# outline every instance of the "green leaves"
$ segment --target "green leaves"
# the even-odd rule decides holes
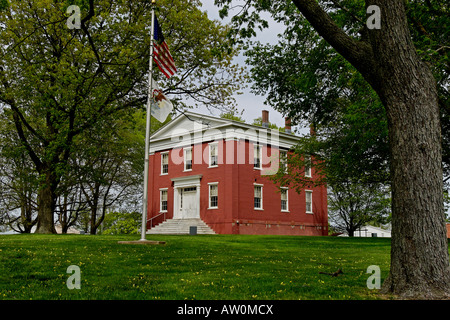
[[[126,212],[110,212],[106,214],[103,227],[102,234],[137,234],[139,229],[141,214],[138,212],[134,212],[130,213]]]
[[[8,0],[0,0],[0,11],[5,9],[7,8],[9,4],[8,5]]]
[[[263,28],[262,19],[263,12],[268,12],[275,21],[285,24],[286,28],[276,45],[253,43],[245,53],[247,60],[251,67],[252,92],[266,96],[266,103],[291,118],[294,123],[308,125],[313,122],[318,128],[318,139],[322,144],[313,148],[316,153],[324,157],[329,164],[328,168],[332,167],[358,180],[381,181],[388,179],[388,136],[385,112],[378,97],[359,72],[324,40],[291,2],[273,1],[268,6],[267,1],[257,0],[247,2],[243,7],[233,7],[230,0],[217,0],[216,4],[221,5],[224,12],[237,15],[232,22],[234,35],[243,29],[250,29],[241,34],[244,38],[252,36],[252,31],[259,27]],[[444,152],[444,168],[450,168],[449,146],[450,110],[448,106],[448,33],[443,27],[449,23],[448,7],[443,0],[434,2],[417,0],[407,2],[408,20],[417,51],[424,61],[430,64],[437,80],[440,97],[440,104]],[[364,29],[367,16],[364,1],[354,0],[344,1],[319,1],[321,7],[346,34],[360,42],[368,41]],[[343,180],[344,174],[338,179]]]
[[[122,1],[100,0],[55,1],[51,0],[25,1],[10,0],[7,10],[0,10],[0,106],[7,126],[0,129],[17,133],[28,169],[41,177],[41,188],[48,179],[54,188],[51,201],[71,193],[74,185],[81,181],[86,184],[107,186],[111,181],[125,188],[138,182],[135,173],[138,167],[142,176],[141,152],[145,149],[136,139],[142,139],[138,126],[127,131],[136,110],[144,109],[147,101],[150,45],[151,1]],[[168,80],[154,66],[154,77],[179,110],[201,102],[211,107],[224,108],[233,104],[233,95],[245,81],[245,73],[232,61],[239,49],[227,43],[227,28],[218,22],[209,20],[206,13],[200,11],[200,1],[162,0],[157,3],[157,14],[178,69],[177,75]],[[69,16],[66,12],[68,5],[78,5],[81,11],[81,29],[69,29],[66,24]],[[106,165],[100,167],[101,160],[120,167],[122,171],[112,179],[114,171],[105,177]],[[1,0],[0,4],[4,9],[7,2]],[[0,160],[13,161],[12,157],[4,158]],[[52,207],[48,202],[46,208]]]

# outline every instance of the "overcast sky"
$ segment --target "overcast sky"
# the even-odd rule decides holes
[[[244,90],[244,95],[236,95],[235,98],[237,102],[237,107],[239,111],[244,110],[243,117],[247,123],[252,123],[254,119],[261,116],[262,110],[269,110],[269,121],[280,127],[284,127],[284,117],[278,112],[268,105],[264,105],[265,97],[254,94],[250,92],[250,87]],[[277,35],[284,31],[284,26],[273,21],[267,13],[267,20],[269,23],[269,29],[266,29],[262,32],[258,32],[256,40],[257,40],[263,43],[270,43],[274,44],[278,42]],[[203,10],[207,12],[210,19],[215,19],[220,20],[224,23],[227,23],[230,19],[222,21],[219,16],[219,8],[214,5],[214,0],[203,0]],[[235,62],[241,65],[245,65],[245,58],[242,53],[239,57],[235,59]],[[206,108],[202,109],[201,108],[196,110],[205,113],[211,113]],[[221,113],[217,110],[214,115],[218,116]]]

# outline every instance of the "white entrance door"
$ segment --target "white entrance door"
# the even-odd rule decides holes
[[[188,187],[190,188],[185,188],[182,190],[181,209],[182,213],[181,214],[182,218],[186,219],[193,218],[199,218],[198,213],[198,209],[197,188],[195,187]]]
[[[183,219],[200,218],[200,182],[202,175],[195,175],[191,176],[188,176],[170,179],[174,182],[174,210],[173,219]]]
[[[195,187],[183,187],[175,189],[175,191],[177,194],[174,209],[175,207],[174,219],[185,219],[198,218],[200,217],[199,212],[199,197],[197,192],[199,192],[199,188]]]

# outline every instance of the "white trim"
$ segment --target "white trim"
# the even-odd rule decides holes
[[[165,191],[166,193],[167,201],[166,199],[167,205],[168,207],[168,188],[160,188],[159,191],[160,191],[160,195],[159,199],[160,209],[159,211],[160,213],[164,212],[168,212],[167,208],[166,210],[164,210],[162,208],[162,192]]]
[[[218,187],[219,182],[211,182],[209,183],[208,184],[208,208],[206,209],[218,209],[218,196],[219,192]],[[209,206],[211,205],[211,186],[216,186],[217,188],[217,206],[213,207]]]
[[[311,156],[309,155],[305,155],[304,157],[305,159],[305,177],[307,177],[311,178],[312,176],[311,158]],[[306,165],[309,161],[309,166]]]
[[[283,171],[284,173],[288,173],[288,165],[287,160],[288,152],[285,150],[279,150],[279,164],[280,166],[284,165],[284,169]],[[282,161],[283,159],[284,161],[284,162]]]
[[[261,193],[260,208],[255,208],[255,205],[254,208],[253,206],[254,210],[258,210],[262,211],[264,210],[263,207],[263,189],[264,185],[263,184],[253,183],[254,188],[253,189],[253,195],[255,191],[255,187],[261,187]],[[255,199],[255,194],[253,198]]]
[[[183,172],[187,172],[192,171],[193,163],[193,153],[192,146],[187,147],[183,148],[183,164],[184,168]],[[191,167],[190,169],[186,169],[186,163],[187,165],[186,156],[187,155],[186,150],[190,150],[191,158]]]
[[[173,187],[174,193],[174,206],[173,213],[174,219],[180,219],[180,212],[182,209],[180,208],[181,200],[181,189],[192,187],[196,187],[196,197],[197,209],[196,216],[200,217],[200,181],[203,175],[192,175],[188,176],[173,178],[170,180],[174,183]]]
[[[311,190],[305,190],[305,206],[306,206],[307,195],[306,197],[306,195],[309,194],[311,195],[311,211],[309,211],[308,212],[307,207],[304,209],[306,209],[306,213],[309,214],[313,214],[313,191]]]
[[[185,176],[175,178],[171,178],[171,181],[178,187],[187,187],[193,185],[198,186],[196,185],[200,185],[200,180],[202,177],[202,175],[200,173],[199,175],[195,175]]]
[[[254,143],[253,146],[253,169],[258,170],[262,170],[262,145],[257,143]],[[259,158],[259,166],[257,167],[255,167],[255,153],[257,149],[258,151],[257,158]]]
[[[286,190],[286,209],[283,209],[281,208],[281,212],[290,212],[289,209],[289,188],[287,187],[280,187],[281,190]],[[280,194],[280,203],[282,199],[281,198],[281,191]],[[280,205],[281,206],[281,202]]]
[[[270,145],[285,149],[289,149],[294,146],[299,142],[300,138],[294,135],[281,132],[235,121],[196,113],[190,111],[186,111],[159,129],[151,135],[150,149],[149,153],[176,148],[180,148],[215,140],[223,140],[227,141],[232,139],[236,141],[242,140],[246,140],[254,142],[265,143],[261,140],[267,140]],[[185,122],[183,121],[189,121],[189,126],[183,126],[177,132],[177,128]],[[222,133],[222,138],[217,138],[217,129]],[[179,139],[182,135],[182,140]]]
[[[161,168],[160,175],[168,175],[168,171],[167,173],[163,173],[163,155],[167,154],[167,165],[169,165],[170,159],[169,155],[169,151],[164,151],[166,152],[161,152],[160,155]]]
[[[219,161],[219,144],[217,141],[215,142],[208,143],[208,168],[214,168],[218,167]],[[211,164],[211,145],[215,145],[216,147],[217,154],[217,158],[216,163],[218,164],[212,165]]]

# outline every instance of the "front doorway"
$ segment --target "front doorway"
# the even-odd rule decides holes
[[[201,176],[198,175],[194,176],[177,178],[171,179],[174,183],[174,212],[173,219],[187,219],[200,218],[200,180]]]
[[[198,212],[199,213],[197,200],[197,187],[189,187],[185,188],[180,188],[180,204],[179,208],[180,218],[182,219],[199,218]]]

